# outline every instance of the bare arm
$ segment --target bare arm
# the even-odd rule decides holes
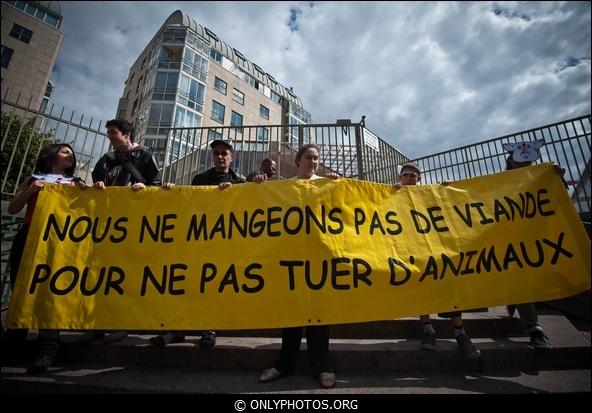
[[[42,180],[36,180],[29,184],[29,179],[26,179],[19,187],[15,196],[8,206],[7,210],[9,214],[15,214],[21,211],[31,196],[42,189],[46,182]]]

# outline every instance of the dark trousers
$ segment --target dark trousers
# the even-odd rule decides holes
[[[311,364],[311,371],[316,375],[322,372],[332,372],[329,357],[329,326],[309,326],[305,327],[308,352]],[[284,373],[289,374],[293,372],[296,362],[298,358],[303,331],[303,327],[296,327],[292,328],[286,328],[282,329],[282,346],[279,360],[274,365],[275,368]]]

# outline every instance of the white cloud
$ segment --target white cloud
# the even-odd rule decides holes
[[[365,114],[368,128],[413,158],[471,142],[537,126],[590,112],[590,2],[479,2],[475,3],[303,2],[63,2],[62,7],[65,38],[54,77],[56,84],[55,97],[58,102],[104,120],[114,117],[130,66],[168,16],[177,8],[212,30],[223,40],[240,51],[286,86],[292,86],[315,122],[332,122],[342,117],[358,121]],[[566,65],[570,58],[576,65]]]

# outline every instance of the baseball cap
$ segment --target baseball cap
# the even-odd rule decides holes
[[[406,169],[410,169],[411,170],[419,175],[421,174],[421,170],[419,166],[417,164],[413,163],[405,163],[407,164],[403,164],[401,167],[400,173],[403,173]]]
[[[215,146],[220,145],[220,144],[225,146],[232,152],[234,152],[232,145],[226,141],[222,140],[215,140],[210,143],[210,147],[213,149]]]

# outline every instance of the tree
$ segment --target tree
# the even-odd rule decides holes
[[[16,114],[1,113],[1,130],[2,142],[1,161],[2,199],[10,199],[16,188],[23,179],[31,175],[34,171],[35,162],[41,147],[56,142],[52,132],[41,133],[36,129],[34,125],[36,117],[26,119]]]

